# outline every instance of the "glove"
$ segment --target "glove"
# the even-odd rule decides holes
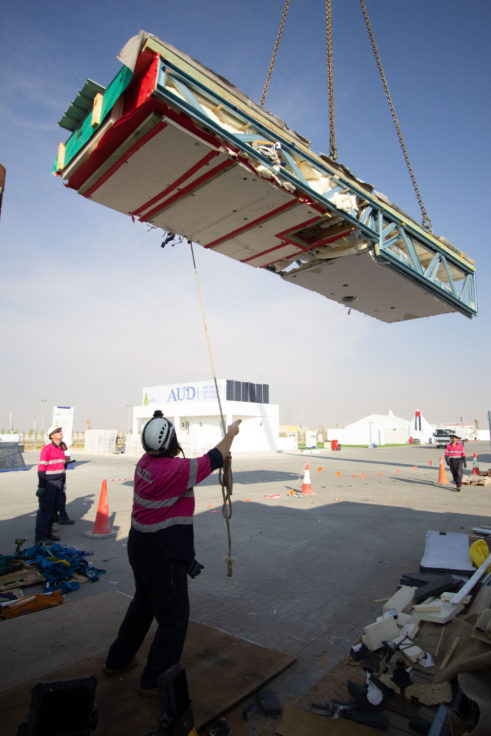
[[[194,578],[199,575],[204,568],[205,567],[194,558],[189,564],[186,569],[187,574],[192,578]]]
[[[40,498],[45,494],[46,490],[46,488],[41,486],[38,486],[36,493],[36,495],[39,499]]]
[[[445,461],[448,467],[449,466],[450,466],[449,458],[447,457],[445,457]]]
[[[463,465],[465,469],[467,466],[466,458],[463,458]]]

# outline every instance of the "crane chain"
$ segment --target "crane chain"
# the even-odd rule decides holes
[[[364,0],[360,0],[363,14],[374,54],[379,72],[384,88],[403,154],[420,208],[422,216],[422,225],[425,230],[432,231],[432,222],[428,215],[423,202],[416,179],[409,157],[395,110],[390,93],[388,85],[381,62],[370,22]]]
[[[263,108],[266,97],[271,79],[281,38],[283,31],[290,0],[286,0],[278,33],[275,44],[273,53],[261,99],[260,106],[261,110]]]
[[[326,0],[326,39],[327,59],[328,81],[329,110],[330,132],[330,156],[333,160],[337,160],[338,154],[335,137],[335,116],[334,93],[333,58],[332,25],[332,19],[331,0]]]

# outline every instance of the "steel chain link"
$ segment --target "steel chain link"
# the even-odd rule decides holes
[[[276,40],[272,57],[269,68],[267,77],[262,95],[261,101],[259,106],[262,110],[266,97],[271,79],[281,38],[283,31],[290,0],[286,0],[281,21],[279,31]]]
[[[422,225],[425,230],[432,231],[432,222],[428,215],[423,202],[416,179],[409,157],[397,117],[379,55],[364,0],[360,0],[362,10],[379,72],[383,85],[401,147],[417,199],[419,204],[422,216]]]

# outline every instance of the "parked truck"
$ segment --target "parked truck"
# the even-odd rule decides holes
[[[475,429],[473,425],[445,425],[436,428],[433,434],[433,443],[438,447],[446,447],[450,440],[450,433],[455,433],[460,437],[462,442],[465,442],[474,438]]]

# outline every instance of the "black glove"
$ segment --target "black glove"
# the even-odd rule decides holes
[[[44,495],[46,491],[46,487],[42,486],[38,486],[36,493],[36,495],[39,499],[40,498]]]
[[[188,565],[186,569],[187,574],[192,578],[194,578],[199,575],[204,568],[205,567],[194,558]]]
[[[463,465],[465,469],[467,467],[467,463],[466,458],[463,458]]]
[[[449,465],[450,467],[450,462],[448,457],[445,457],[445,461],[448,467]]]

